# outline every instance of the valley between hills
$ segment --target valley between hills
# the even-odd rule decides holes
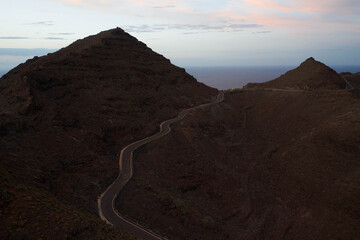
[[[310,57],[298,67],[269,82],[249,85],[226,93],[223,101],[188,113],[182,120],[173,123],[171,133],[140,147],[133,154],[134,174],[114,202],[116,210],[128,219],[166,239],[359,239],[360,211],[360,103],[359,95],[360,74],[339,73]],[[10,71],[0,79],[0,180],[1,239],[139,239],[136,233],[109,225],[99,217],[97,199],[118,176],[120,151],[127,145],[157,133],[161,122],[175,117],[180,112],[212,101],[220,92],[197,81],[193,77],[118,27],[77,41],[55,53],[29,60]]]

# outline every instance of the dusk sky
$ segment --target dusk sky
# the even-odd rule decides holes
[[[91,0],[12,0],[2,2],[0,20],[0,70],[7,70],[35,55],[40,56],[66,46],[76,40],[111,28],[120,27],[148,45],[152,49],[170,59],[175,64],[183,67],[190,66],[249,66],[272,65],[296,65],[311,56],[329,65],[360,65],[360,0],[215,0]]]

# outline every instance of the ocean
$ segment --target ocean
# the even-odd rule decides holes
[[[241,66],[239,67],[185,67],[186,71],[190,74],[194,76],[198,81],[204,83],[209,86],[222,90],[233,88],[240,88],[249,83],[263,82],[275,79],[276,78],[297,66],[277,66],[271,67],[267,66],[245,67]],[[339,73],[342,72],[349,72],[353,73],[360,72],[360,66],[332,66],[333,69]],[[0,77],[7,73],[10,69],[0,70]]]
[[[295,68],[297,66],[267,66],[245,67],[241,66],[239,67],[185,67],[186,71],[190,74],[194,76],[198,81],[204,83],[209,86],[222,90],[233,88],[240,88],[250,82],[255,83],[260,82],[264,82],[275,79],[288,71]],[[333,69],[338,72],[350,72],[354,73],[356,72],[360,72],[360,66],[332,66]]]

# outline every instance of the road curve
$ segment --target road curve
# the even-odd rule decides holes
[[[355,87],[347,80],[345,76],[341,75],[340,75],[343,80],[345,81],[346,85],[345,89],[348,90],[353,90],[357,88],[353,88]]]
[[[151,136],[135,142],[128,145],[122,149],[119,160],[119,174],[115,181],[98,197],[98,204],[99,214],[101,218],[109,224],[127,231],[140,238],[147,240],[162,240],[167,239],[135,223],[121,215],[116,209],[115,205],[115,201],[118,195],[131,178],[133,175],[133,152],[138,148],[143,145],[156,140],[166,135],[171,132],[170,125],[181,120],[190,112],[197,109],[207,107],[211,105],[219,103],[223,101],[225,91],[221,91],[213,101],[188,109],[182,111],[174,118],[165,121],[160,124],[160,131],[157,133]]]

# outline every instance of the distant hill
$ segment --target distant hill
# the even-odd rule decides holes
[[[317,61],[313,58],[310,58],[305,61],[298,67],[271,81],[263,83],[251,83],[246,85],[245,88],[251,88],[255,87],[268,88],[290,89],[305,90],[335,89],[341,89],[345,88],[345,83],[339,75],[334,70],[322,63]]]
[[[183,69],[175,66],[166,58],[154,52],[144,44],[117,27],[75,42],[69,46],[46,56],[34,58],[16,67],[0,79],[0,158],[1,194],[0,203],[2,216],[0,235],[1,239],[20,239],[23,235],[29,238],[58,239],[128,239],[125,235],[110,229],[98,217],[96,199],[118,174],[118,156],[121,148],[133,141],[148,136],[156,131],[160,122],[173,116],[181,109],[209,101],[218,91],[198,82]]]

